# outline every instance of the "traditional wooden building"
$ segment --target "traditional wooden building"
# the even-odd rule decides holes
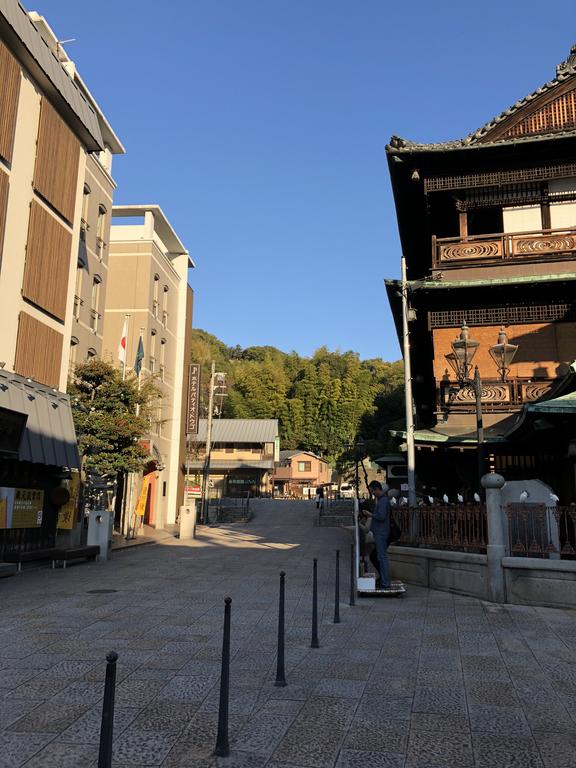
[[[539,478],[550,484],[565,504],[575,501],[576,415],[576,131],[576,45],[557,69],[555,78],[464,139],[437,144],[419,144],[396,137],[391,138],[387,153],[402,246],[407,266],[407,282],[387,280],[388,295],[398,329],[402,334],[402,292],[406,291],[415,414],[416,471],[421,485],[447,493],[479,491],[478,474],[492,467],[509,479]]]

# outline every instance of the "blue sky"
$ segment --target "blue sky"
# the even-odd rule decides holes
[[[319,346],[360,352],[361,357],[399,358],[400,354],[383,286],[383,278],[399,276],[399,245],[384,148],[392,134],[426,142],[464,136],[555,75],[555,66],[576,42],[576,5],[573,0],[557,0],[551,13],[534,0],[464,4],[454,1],[395,3],[384,0],[164,0],[101,0],[95,5],[74,0],[25,0],[28,8],[44,14],[60,39],[77,38],[66,49],[128,151],[115,161],[116,203],[160,203],[198,266],[190,275],[196,298],[194,323],[232,345],[271,345],[309,355]]]

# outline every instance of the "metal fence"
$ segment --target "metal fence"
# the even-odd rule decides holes
[[[576,559],[576,506],[559,506],[549,507],[544,504],[532,504],[511,503],[506,506],[505,511],[508,524],[508,529],[510,552],[512,556],[560,559]]]
[[[415,507],[399,506],[393,508],[392,517],[401,529],[401,536],[396,545],[478,553],[486,553],[487,537],[486,510],[483,504],[452,504],[448,505],[420,506]]]

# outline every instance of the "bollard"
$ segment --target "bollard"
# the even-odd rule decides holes
[[[102,713],[98,764],[98,768],[111,768],[112,762],[113,729],[116,671],[116,663],[118,659],[118,654],[112,650],[106,657],[107,663],[105,677],[105,684]]]
[[[340,551],[338,548],[336,551],[335,578],[335,587],[334,610],[334,616],[333,623],[340,623],[339,603],[340,599],[340,584],[339,565]]]
[[[219,706],[217,740],[214,755],[226,758],[229,754],[228,721],[229,693],[230,649],[231,597],[225,597],[225,604],[223,636],[221,672]]]
[[[350,569],[350,592],[349,605],[354,607],[355,603],[355,556],[354,545],[352,542],[351,546]]]
[[[315,557],[313,563],[313,592],[312,615],[312,633],[311,648],[319,648],[318,631],[318,615],[317,592],[317,559]]]
[[[286,686],[285,673],[284,623],[285,603],[285,572],[281,571],[280,576],[279,613],[278,614],[278,639],[277,662],[277,668],[275,686],[280,687]]]

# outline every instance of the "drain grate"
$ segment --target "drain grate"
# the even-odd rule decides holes
[[[109,594],[116,593],[119,591],[115,589],[93,589],[95,590],[90,590],[86,593],[89,594]]]

